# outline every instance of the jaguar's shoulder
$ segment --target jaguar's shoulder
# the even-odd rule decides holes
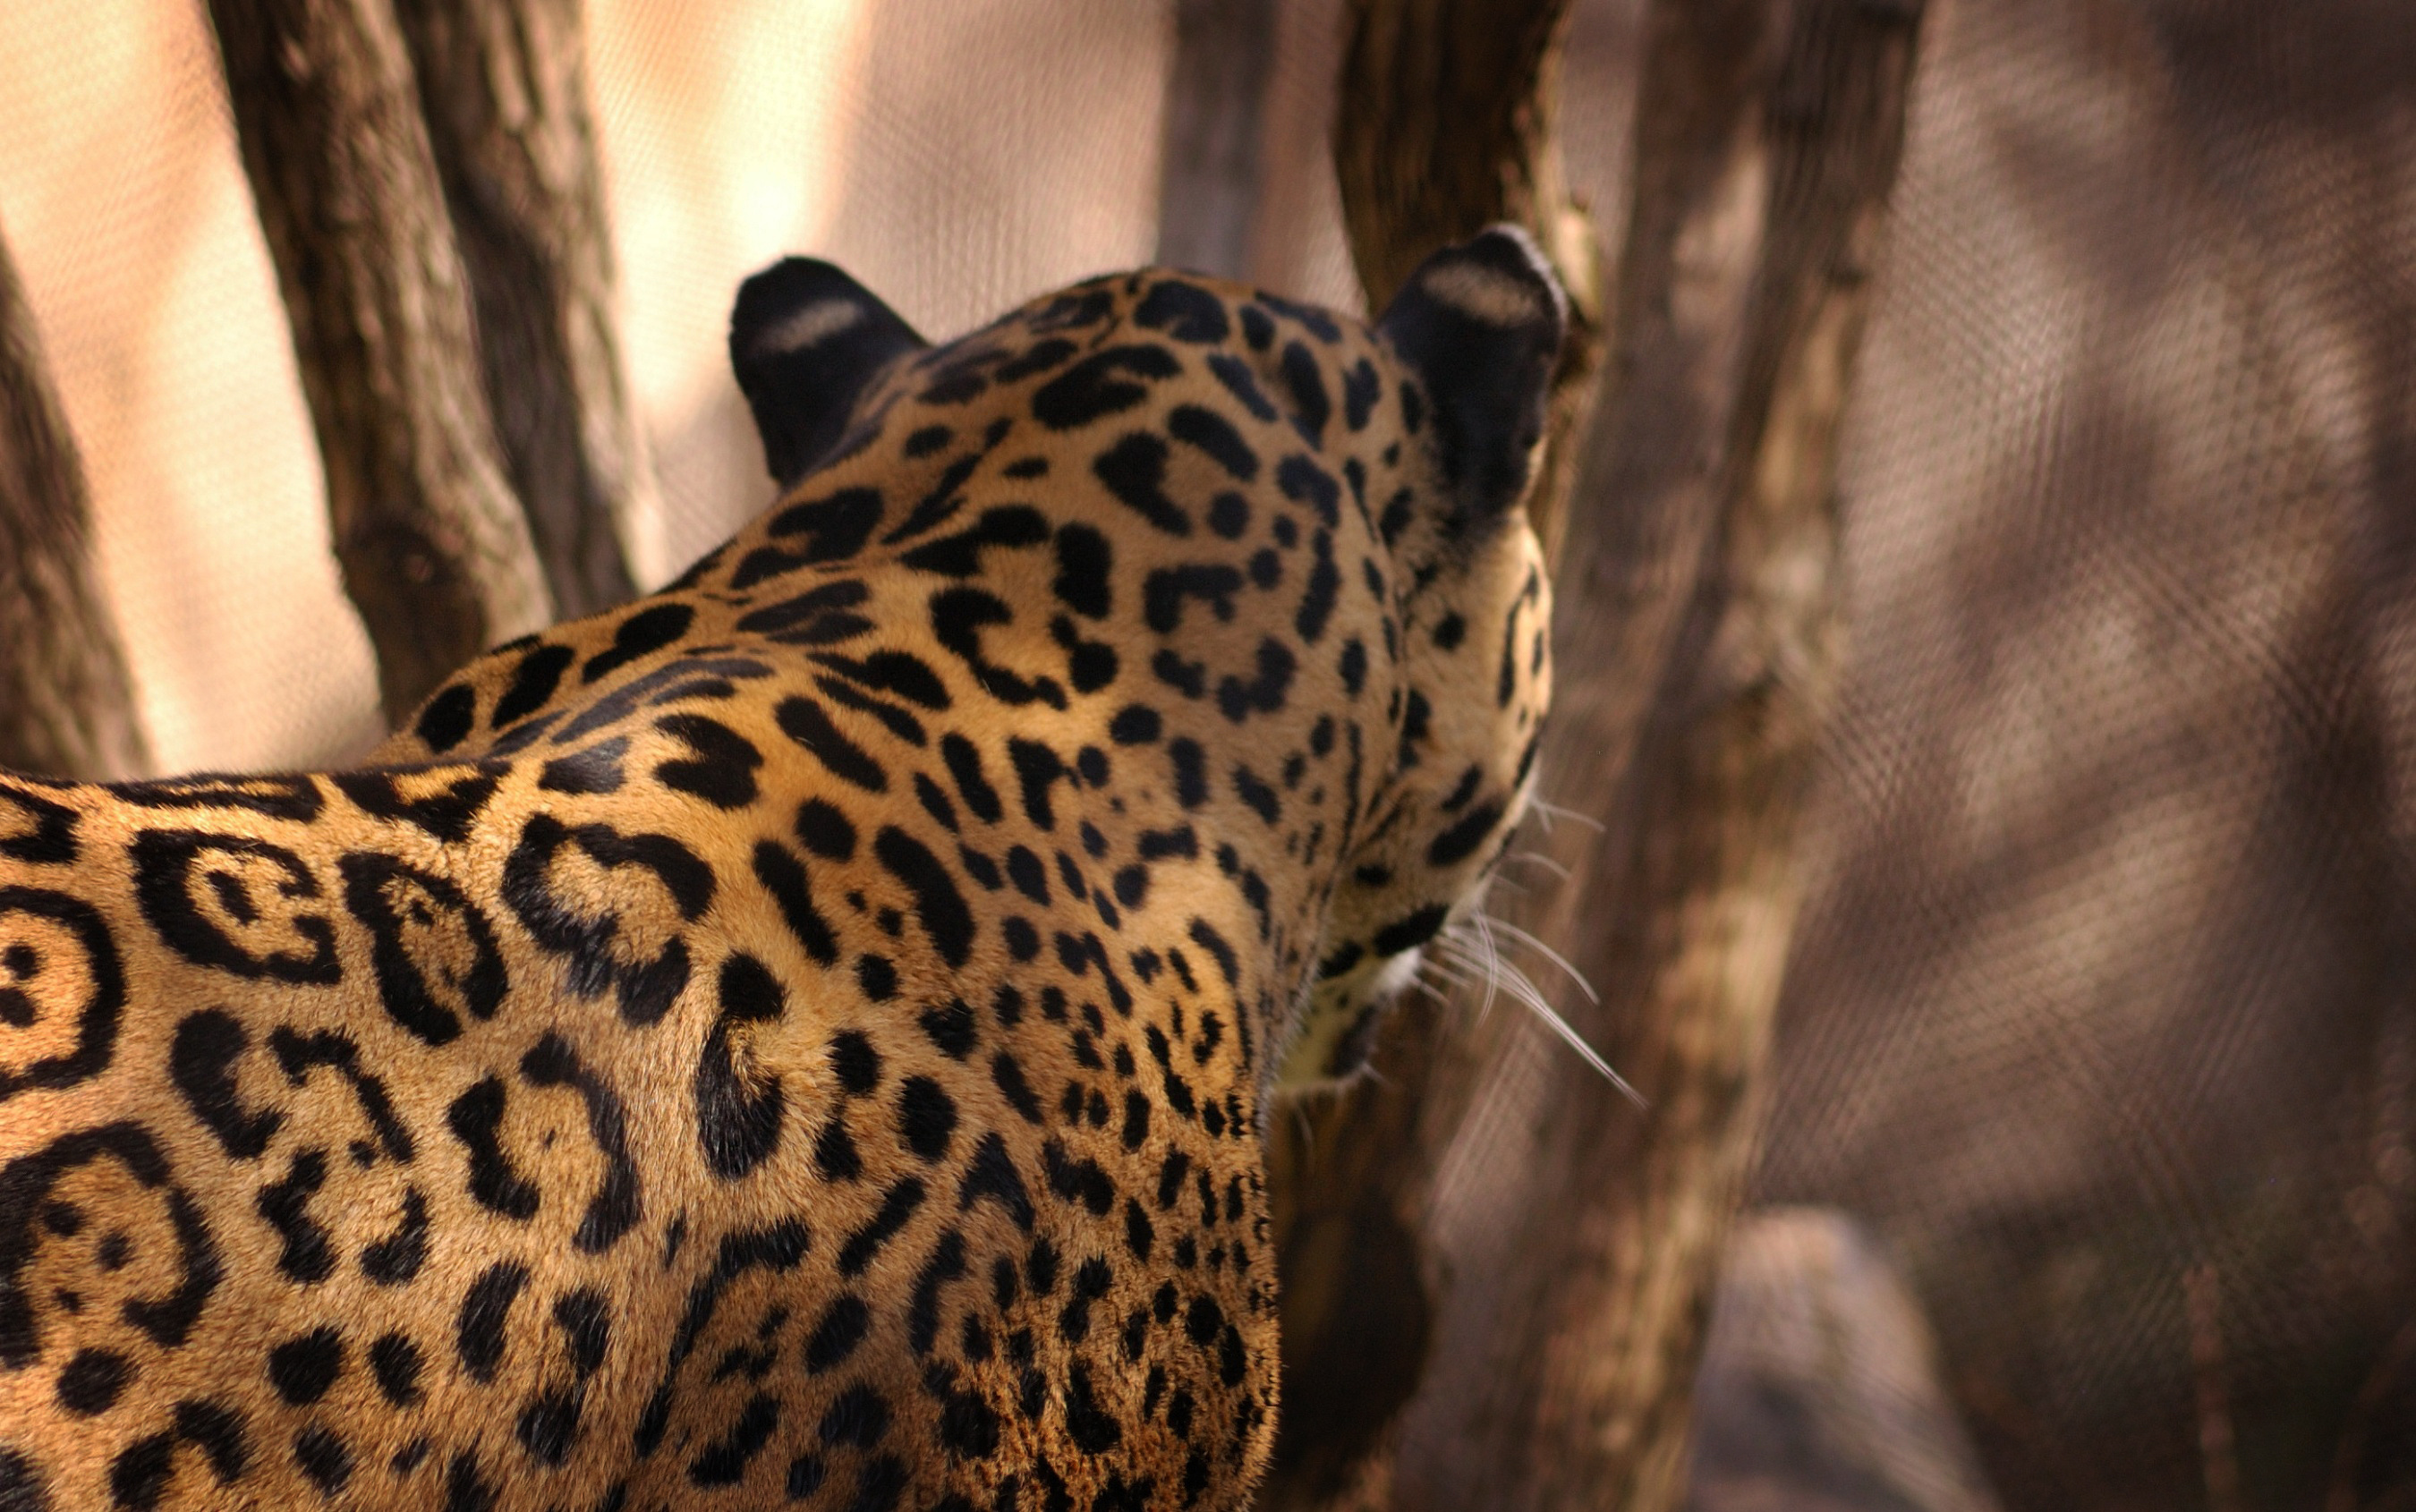
[[[1523,239],[1498,232],[1437,257],[1373,326],[1241,288],[1155,270],[1080,283],[938,348],[835,267],[794,260],[748,282],[732,321],[732,354],[782,498],[661,594],[492,651],[449,682],[356,771],[83,787],[0,779],[0,1504],[429,1500],[459,1506],[758,1504],[1019,1508],[1241,1505],[1266,1454],[1276,1394],[1273,1271],[1259,1130],[1273,1088],[1348,1068],[1375,1010],[1476,889],[1521,809],[1548,685],[1540,557],[1518,510],[1562,323],[1558,293]]]

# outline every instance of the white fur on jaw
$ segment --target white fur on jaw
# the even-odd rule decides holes
[[[1387,960],[1369,984],[1368,993],[1370,1000],[1379,1005],[1388,1005],[1416,980],[1426,952],[1424,945],[1410,948]]]

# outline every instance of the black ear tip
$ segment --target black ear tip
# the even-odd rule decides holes
[[[732,310],[729,347],[734,374],[757,422],[770,471],[784,486],[796,480],[836,444],[857,400],[895,359],[927,345],[905,321],[863,285],[834,265],[815,259],[790,256],[744,281]]]

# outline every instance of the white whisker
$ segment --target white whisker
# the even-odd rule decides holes
[[[1502,960],[1491,942],[1493,928],[1514,929],[1477,914],[1437,937],[1434,945],[1448,949],[1449,966],[1461,971],[1483,970],[1486,974],[1488,1007],[1497,986],[1537,1015],[1589,1065],[1639,1109],[1649,1106],[1633,1086],[1603,1059],[1548,1001],[1537,987],[1514,964]],[[1532,942],[1573,975],[1575,971],[1539,942]]]
[[[1533,934],[1517,926],[1497,918],[1488,918],[1488,926],[1504,933],[1539,953],[1556,966],[1575,983],[1592,1004],[1599,1006],[1601,1000],[1587,979],[1562,955]]]
[[[1467,954],[1456,951],[1447,961],[1439,952],[1430,951],[1428,968],[1448,986],[1458,988],[1482,988],[1489,984],[1481,961]]]
[[[1483,996],[1478,1005],[1477,1016],[1480,1021],[1487,1017],[1496,995],[1496,980],[1485,972],[1482,962],[1457,951],[1449,968],[1438,960],[1435,967],[1437,975],[1448,986],[1465,990],[1482,990]]]
[[[1599,834],[1607,833],[1607,826],[1599,820],[1575,809],[1553,804],[1538,796],[1531,796],[1528,808],[1545,820],[1548,833],[1551,823],[1560,819],[1566,819],[1577,823]]]
[[[1468,945],[1466,926],[1457,923],[1428,943],[1424,959],[1434,963],[1438,973],[1459,987],[1483,987],[1485,995],[1479,1005],[1479,1020],[1490,1012],[1498,980],[1492,963],[1486,960],[1482,952]]]
[[[1488,1010],[1494,998],[1496,985],[1504,981],[1512,973],[1506,962],[1502,960],[1485,922],[1485,916],[1480,911],[1470,915],[1467,923],[1480,945],[1482,964],[1487,985],[1485,1006]]]
[[[1542,867],[1561,881],[1566,882],[1572,879],[1573,874],[1570,869],[1554,859],[1539,852],[1523,851],[1505,853],[1503,861],[1520,861]]]
[[[1550,1028],[1640,1111],[1650,1106],[1636,1089],[1609,1066],[1559,1013],[1538,999],[1528,1003],[1545,1021]]]

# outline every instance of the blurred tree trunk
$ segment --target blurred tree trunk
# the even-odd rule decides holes
[[[383,702],[389,719],[399,718],[459,665],[491,645],[550,624],[553,605],[496,444],[472,333],[469,288],[453,236],[401,31],[385,0],[209,0],[244,161],[279,282],[321,453],[341,577],[377,651]]]
[[[100,779],[139,776],[149,763],[114,628],[93,575],[88,506],[83,476],[66,417],[51,382],[33,317],[6,243],[0,241],[0,766],[52,776]]]
[[[1649,1111],[1623,1104],[1572,1055],[1544,1056],[1509,1009],[1480,1021],[1408,1005],[1387,1024],[1375,1080],[1274,1125],[1286,1291],[1286,1422],[1266,1506],[1667,1509],[1682,1495],[1693,1373],[1716,1265],[1752,1146],[1769,1028],[1798,898],[1794,828],[1836,666],[1834,457],[1897,155],[1921,5],[1853,0],[1653,0],[1647,15],[1632,205],[1616,293],[1610,389],[1593,422],[1558,569],[1560,692],[1542,768],[1548,788],[1608,821],[1549,905],[1518,911],[1608,992],[1599,1009],[1566,1014],[1644,1093]],[[1443,224],[1362,193],[1351,229],[1373,294],[1415,260],[1415,248],[1367,246]],[[1447,156],[1549,138],[1548,100],[1468,140],[1391,119],[1377,135]],[[1441,6],[1367,2],[1356,12],[1363,32],[1428,32],[1393,55],[1467,58],[1433,38]],[[1393,115],[1486,120],[1429,70],[1400,70]],[[1499,160],[1433,172],[1426,184],[1534,184]],[[1485,21],[1521,39],[1551,28],[1489,8]],[[1416,192],[1400,147],[1389,193]],[[1356,85],[1345,96],[1344,134],[1359,130]],[[1526,75],[1549,83],[1549,49]]]
[[[1238,280],[1247,279],[1261,187],[1265,95],[1275,62],[1278,18],[1276,0],[1177,0],[1175,56],[1168,92],[1156,263]]]
[[[593,613],[630,598],[634,587],[616,527],[652,489],[650,470],[624,385],[615,314],[616,280],[590,111],[579,0],[397,0],[436,162],[469,282],[485,390],[507,476],[521,503],[558,611],[566,617]]]

